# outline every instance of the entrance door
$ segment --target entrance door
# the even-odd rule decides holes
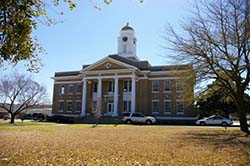
[[[114,105],[113,101],[108,101],[107,104],[107,114],[111,116],[113,113],[114,109]]]

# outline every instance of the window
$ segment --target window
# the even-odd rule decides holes
[[[159,109],[159,101],[157,100],[153,101],[152,102],[152,113],[158,113]]]
[[[176,83],[176,91],[178,92],[182,92],[183,90],[183,82],[182,84],[181,80],[177,80]]]
[[[131,101],[123,101],[123,112],[131,112]]]
[[[184,102],[180,100],[176,102],[177,114],[184,114]]]
[[[72,110],[72,102],[71,101],[67,103],[67,110],[68,112],[72,112],[73,108]]]
[[[114,91],[113,82],[114,81],[108,81],[108,92],[113,92]]]
[[[164,113],[167,114],[171,114],[171,101],[166,101],[165,99],[164,104]]]
[[[69,84],[68,89],[68,94],[73,94],[73,84]]]
[[[58,112],[63,112],[64,110],[64,103],[65,102],[61,101],[59,103],[59,108]]]
[[[165,80],[164,85],[164,91],[166,92],[170,92],[171,90],[171,80]]]
[[[81,102],[77,101],[76,104],[76,112],[80,112],[81,110]]]
[[[152,81],[152,91],[154,92],[158,92],[159,90],[159,81]]]
[[[93,83],[93,92],[97,92],[98,83],[99,82],[95,81]]]
[[[77,93],[81,93],[82,89],[82,85],[81,84],[77,84]]]
[[[60,94],[64,94],[65,89],[64,85],[61,85],[60,88],[60,93],[59,91]]]
[[[123,83],[123,91],[126,92],[131,92],[132,86],[132,81],[130,80],[124,80]]]
[[[134,113],[133,112],[132,117],[144,117],[144,115],[140,113]]]

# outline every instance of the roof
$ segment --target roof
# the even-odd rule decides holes
[[[64,72],[57,72],[55,73],[55,77],[66,76],[76,76],[81,72],[79,71],[68,71]]]
[[[134,29],[128,25],[130,24],[128,22],[121,30],[121,31],[130,30],[134,31]]]
[[[186,70],[191,68],[193,67],[188,64],[178,65],[169,65],[155,66],[151,66],[151,64],[147,61],[136,61],[136,60],[131,58],[127,58],[120,56],[117,54],[112,54],[114,55],[109,55],[108,57],[113,59],[124,63],[129,65],[134,66],[143,71],[144,70],[153,71],[151,72],[164,71],[170,71]],[[70,76],[76,76],[81,73],[79,72],[81,71],[67,71],[65,72],[57,72],[55,73],[55,77]],[[92,65],[83,65],[82,68],[83,69]]]
[[[116,54],[112,55],[109,55],[110,58],[117,60],[122,62],[136,67],[142,70],[148,69],[151,65],[148,61],[141,61],[131,60],[133,59],[123,57]]]

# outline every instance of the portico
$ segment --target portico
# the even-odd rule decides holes
[[[119,96],[123,96],[124,94],[129,95],[129,96],[131,103],[131,109],[130,107],[131,112],[135,112],[136,104],[136,77],[135,73],[131,73],[130,75],[120,75],[119,73],[115,73],[114,75],[107,76],[99,74],[98,76],[88,76],[84,75],[82,81],[83,83],[82,88],[83,86],[82,93],[82,108],[80,116],[85,116],[87,111],[87,89],[89,81],[97,81],[97,92],[91,91],[93,97],[92,98],[93,102],[95,102],[97,107],[101,112],[103,114],[107,116],[117,117],[119,115],[118,112],[119,106],[118,108],[119,102]],[[131,80],[132,84],[130,95],[125,93],[119,94],[119,86],[123,86],[123,84],[119,84],[119,80]],[[105,107],[101,106],[104,102],[108,103],[108,102],[107,98],[111,99],[112,102],[113,100],[113,108],[112,114],[105,114]],[[104,92],[103,87],[103,81],[106,80],[110,80],[114,83],[113,90]],[[109,109],[107,104],[107,110]]]

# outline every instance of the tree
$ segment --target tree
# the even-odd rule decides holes
[[[244,95],[249,87],[250,75],[250,63],[249,59],[250,49],[250,4],[249,0],[212,0],[206,1],[204,0],[197,4],[196,5],[190,17],[185,20],[181,25],[183,32],[178,34],[170,25],[168,32],[168,36],[166,36],[166,40],[170,43],[169,49],[179,53],[178,56],[175,56],[175,60],[183,60],[183,62],[188,62],[192,64],[196,72],[197,80],[198,81],[207,83],[210,79],[217,81],[218,86],[228,91],[231,98],[236,105],[239,116],[241,130],[248,135],[250,134],[247,123],[246,116],[246,106],[244,102]]]
[[[1,0],[0,3],[0,66],[3,65],[3,62],[9,62],[14,65],[23,60],[29,62],[25,65],[29,71],[36,72],[38,71],[41,65],[39,55],[43,50],[43,49],[39,44],[36,37],[32,37],[32,31],[37,29],[38,21],[48,25],[54,23],[54,21],[48,17],[46,9],[47,3],[41,0]],[[70,0],[64,0],[70,4],[70,9],[74,8],[76,4]],[[54,0],[54,5],[57,6],[59,5],[59,0]]]
[[[7,111],[10,115],[11,120],[10,123],[14,123],[15,116],[19,114],[25,110],[26,109],[34,107],[40,104],[44,104],[45,103],[47,99],[47,95],[46,88],[35,81],[32,80],[30,76],[27,76],[23,74],[13,73],[14,74],[8,76],[4,76],[0,81],[0,107]]]
[[[91,110],[93,110],[91,112],[95,118],[95,125],[94,123],[93,127],[97,127],[101,114],[101,104],[100,106],[101,102],[99,97],[98,100],[96,103],[94,101],[90,101]]]
[[[51,5],[51,1],[55,8],[64,2],[69,5],[69,9],[72,11],[77,5],[73,0],[53,0],[49,1],[43,0],[1,0],[0,3],[0,68],[4,62],[9,62],[14,65],[21,61],[25,61],[29,63],[26,64],[28,71],[34,72],[38,72],[41,66],[41,59],[39,58],[39,54],[44,51],[44,50],[39,43],[37,37],[32,37],[32,31],[37,30],[39,22],[45,25],[49,25],[57,23],[56,19],[51,19],[47,14],[47,10],[50,9],[54,12],[62,16],[63,12],[59,12],[55,10]],[[101,8],[90,0],[93,6],[97,10],[101,10]],[[113,0],[103,0],[104,4],[110,4]],[[140,0],[141,3],[144,0]]]
[[[206,117],[212,115],[222,115],[228,117],[229,117],[229,114],[234,113],[237,111],[236,105],[231,98],[232,97],[229,97],[227,92],[223,89],[217,86],[215,81],[213,84],[208,86],[209,88],[204,92],[200,93],[197,97],[195,104],[195,107],[200,117]]]

